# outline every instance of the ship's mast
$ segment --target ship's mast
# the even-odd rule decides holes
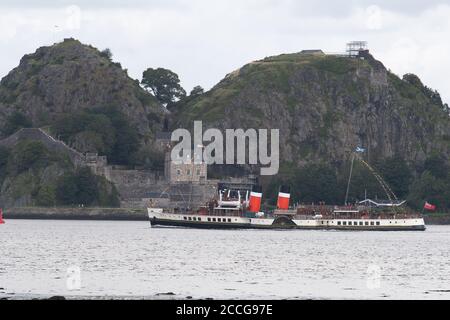
[[[348,204],[348,199],[350,186],[353,170],[354,162],[355,158],[355,154],[353,153],[351,162],[351,166],[348,180],[346,192],[345,201],[345,206],[349,205]]]
[[[393,191],[386,182],[381,176],[378,172],[376,172],[372,166],[362,159],[359,155],[354,152],[352,156],[351,166],[350,171],[347,187],[345,201],[345,205],[348,205],[348,200],[351,180],[353,172],[354,162],[355,159],[359,160],[362,164],[367,167],[372,174],[376,179],[379,184],[380,184],[387,196],[389,200],[393,205],[394,201],[398,201],[397,197]],[[393,206],[395,212],[396,211],[397,211],[395,206]]]

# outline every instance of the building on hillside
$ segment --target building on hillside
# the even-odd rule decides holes
[[[207,180],[207,165],[205,161],[194,161],[193,157],[184,160],[182,159],[175,159],[175,160],[171,158],[171,150],[166,152],[165,159],[165,176],[167,181],[171,183],[188,183],[195,182],[193,183],[206,182]]]
[[[299,53],[302,54],[319,55],[325,55],[325,53],[320,49],[306,49],[308,50],[303,50]]]

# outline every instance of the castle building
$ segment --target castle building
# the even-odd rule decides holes
[[[198,183],[207,181],[207,166],[206,162],[202,161],[195,161],[192,157],[186,161],[174,161],[171,158],[171,153],[169,150],[165,155],[165,177],[168,182],[173,183],[177,183],[196,182]]]

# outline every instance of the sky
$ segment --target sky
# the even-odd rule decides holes
[[[25,54],[34,52],[39,46],[50,45],[70,36],[100,49],[110,48],[114,60],[120,62],[132,78],[141,79],[143,71],[148,68],[165,67],[177,73],[183,86],[188,92],[196,85],[209,89],[231,72],[252,61],[277,54],[297,52],[306,49],[321,49],[327,52],[344,52],[346,42],[354,40],[366,40],[373,55],[389,69],[400,76],[406,73],[416,73],[426,85],[440,92],[445,102],[450,102],[450,1],[420,0],[336,0],[332,1],[318,0],[140,0],[119,1],[115,0],[51,1],[47,0],[0,0],[0,78],[18,65],[21,57]]]

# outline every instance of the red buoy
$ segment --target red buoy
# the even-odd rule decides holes
[[[3,219],[3,212],[1,207],[0,210],[0,224],[4,224],[5,222]]]

